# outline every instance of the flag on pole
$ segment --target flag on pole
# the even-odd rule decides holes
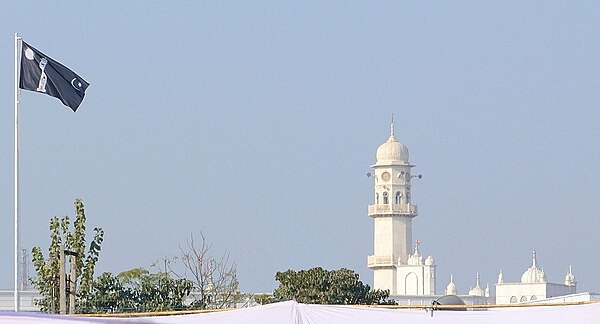
[[[26,90],[44,93],[61,100],[63,104],[69,107],[75,112],[83,100],[85,93],[89,83],[68,68],[39,51],[23,41],[22,46],[19,86],[19,88]]]

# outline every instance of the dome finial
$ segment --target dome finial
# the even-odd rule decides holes
[[[532,268],[537,268],[537,263],[536,252],[534,249],[533,254],[533,259]]]
[[[421,241],[417,239],[415,242],[415,250],[414,254],[417,255],[419,255],[419,246],[421,242],[419,242]]]
[[[392,112],[391,128],[391,137],[394,137],[394,115]]]

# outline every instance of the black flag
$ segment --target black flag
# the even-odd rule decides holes
[[[65,66],[42,53],[25,42],[23,42],[22,49],[19,86],[21,89],[44,93],[57,98],[61,100],[63,104],[69,107],[75,112],[81,103],[85,95],[85,91],[89,85],[85,80]]]

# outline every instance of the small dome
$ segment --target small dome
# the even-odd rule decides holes
[[[453,277],[451,274],[451,278],[450,282],[447,286],[445,290],[445,294],[448,295],[456,295],[458,294],[456,286],[453,282]]]
[[[428,256],[425,261],[425,265],[432,266],[430,265],[435,265],[434,259],[430,256]]]
[[[565,277],[565,279],[564,284],[568,286],[574,286],[576,285],[576,281],[575,277],[572,273],[571,266],[569,267],[569,271]]]
[[[469,295],[474,296],[484,296],[486,295],[486,291],[482,288],[480,286],[480,280],[479,273],[477,273],[476,280],[476,286],[469,291]]]
[[[537,264],[536,253],[534,250],[533,255],[533,259],[532,266],[526,270],[523,274],[521,278],[521,283],[541,283],[546,282],[545,273],[541,270],[537,268]]]
[[[415,245],[414,254],[411,255],[410,254],[406,264],[411,265],[423,265],[423,259],[419,252],[419,247],[420,241],[418,240],[416,240]]]

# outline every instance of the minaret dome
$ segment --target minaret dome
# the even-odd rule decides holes
[[[392,122],[391,127],[391,132],[390,136],[387,141],[379,146],[376,153],[376,165],[381,165],[398,164],[405,165],[409,163],[409,152],[407,147],[402,144],[398,142],[394,135],[394,126]]]

